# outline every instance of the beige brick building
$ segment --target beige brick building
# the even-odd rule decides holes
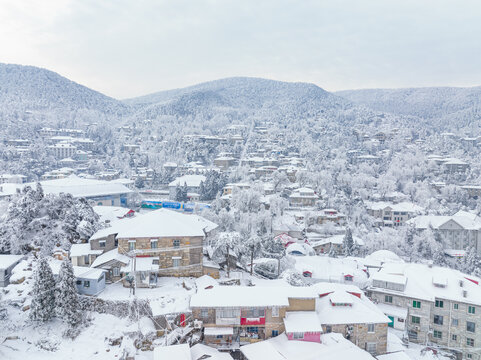
[[[284,320],[287,311],[315,311],[316,293],[310,288],[289,287],[285,288],[268,287],[218,286],[212,289],[200,291],[192,297],[190,305],[194,319],[202,321],[204,329],[204,343],[222,349],[237,349],[242,345],[267,339],[280,334],[285,331]]]

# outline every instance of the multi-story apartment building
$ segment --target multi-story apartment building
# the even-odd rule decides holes
[[[418,231],[424,231],[430,227],[443,243],[445,249],[456,250],[466,249],[468,247],[474,247],[480,255],[481,253],[481,218],[475,214],[463,211],[460,211],[452,216],[417,216],[406,223],[414,225]]]
[[[57,159],[69,158],[73,157],[76,153],[77,149],[77,147],[69,143],[59,143],[57,144],[48,146],[48,148],[54,155]]]
[[[243,345],[275,337],[284,332],[289,340],[321,342],[321,332],[329,333],[334,332],[339,333],[359,347],[373,354],[384,354],[387,348],[387,325],[389,320],[356,286],[326,283],[319,283],[311,287],[285,287],[281,288],[256,286],[252,287],[237,287],[217,286],[211,289],[201,290],[191,298],[190,306],[195,320],[201,321],[204,329],[204,343],[222,349],[236,349]]]
[[[203,272],[203,242],[209,232],[215,229],[217,225],[197,215],[188,215],[164,209],[159,209],[146,214],[110,222],[110,227],[99,230],[89,240],[89,244],[78,244],[72,246],[73,251],[70,255],[75,265],[99,268],[107,271],[107,281],[115,281],[126,276],[124,285],[130,286],[135,276],[136,286],[141,287],[156,286],[158,276],[201,276]]]
[[[204,273],[202,268],[203,254],[203,242],[208,232],[215,229],[217,225],[197,215],[189,215],[164,209],[159,209],[143,215],[124,220],[115,237],[118,243],[118,253],[135,255],[136,260],[131,262],[127,267],[123,268],[122,272],[131,274],[135,271],[138,277],[137,282],[140,286],[145,285],[149,286],[156,282],[157,276],[200,276]]]
[[[202,321],[204,329],[204,342],[208,345],[223,349],[237,349],[242,345],[251,343],[277,336],[286,330],[284,322],[287,312],[307,312],[311,314],[315,311],[316,293],[310,288],[290,287],[286,288],[266,287],[255,286],[251,287],[239,286],[218,286],[211,289],[200,291],[191,298],[190,306],[192,310],[194,319]],[[303,339],[314,335],[301,333],[293,335],[298,339]],[[295,314],[291,317],[300,316]]]
[[[385,227],[396,227],[401,225],[415,216],[422,213],[423,208],[417,205],[407,202],[403,202],[396,204],[385,202],[371,202],[367,204],[367,210],[369,215],[373,216],[376,220],[376,226]]]
[[[411,341],[421,343],[431,343],[458,353],[465,359],[479,360],[481,357],[479,349],[481,345],[481,288],[477,280],[456,270],[419,264],[387,264],[378,272],[373,274],[367,294],[373,301],[383,304],[382,308],[388,316],[394,321],[394,314],[400,312],[395,309],[407,309],[406,317],[403,321]],[[395,325],[392,320],[389,326]]]
[[[297,207],[313,207],[316,203],[319,197],[312,189],[306,188],[300,188],[292,192],[292,193],[289,197],[289,202],[290,206]]]

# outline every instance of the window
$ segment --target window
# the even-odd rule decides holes
[[[444,302],[441,300],[435,300],[435,307],[442,308],[444,307]]]
[[[454,302],[453,307],[454,310],[458,310],[459,308],[459,304],[455,303]]]
[[[437,339],[442,339],[442,332],[440,331],[434,330],[433,333],[433,337]]]
[[[258,327],[248,327],[247,326],[246,331],[249,333],[258,333]]]
[[[272,317],[279,317],[279,308],[277,307],[272,307]]]
[[[473,358],[472,354],[467,354],[466,357],[468,359],[473,359]]]
[[[117,247],[118,247],[118,239],[115,239],[114,242],[114,246]]]
[[[443,316],[439,315],[434,315],[434,324],[441,325],[443,325]]]
[[[408,334],[409,339],[413,340],[417,340],[418,338],[418,333],[416,331],[410,330],[409,329]]]
[[[272,337],[275,337],[279,335],[279,334],[278,330],[272,330]]]
[[[419,301],[413,300],[413,307],[416,308],[421,308],[421,302]]]
[[[293,339],[303,339],[304,337],[304,333],[300,332],[294,332],[293,335]]]
[[[180,247],[180,240],[176,239],[177,240],[173,240],[173,247],[176,248]]]
[[[200,314],[201,318],[205,319],[208,318],[208,309],[201,309],[201,313]]]
[[[414,316],[411,317],[411,322],[414,324],[420,324],[420,317]]]
[[[136,246],[136,242],[134,241],[129,241],[129,251],[135,250]]]
[[[459,321],[457,320],[459,319],[453,318],[452,321],[452,326],[458,326]]]
[[[180,265],[180,261],[182,260],[178,258],[174,258],[172,259],[173,261],[173,267],[179,267]]]
[[[105,248],[106,246],[106,242],[105,240],[101,240],[100,242],[99,240],[99,247],[101,248]]]
[[[366,343],[366,351],[372,354],[376,354],[377,348],[377,344],[375,343]]]
[[[118,267],[114,267],[113,270],[113,275],[116,276],[120,276],[120,268]]]
[[[76,283],[76,285],[81,285],[82,283],[82,281],[81,280],[77,280]]]
[[[475,307],[473,306],[468,306],[468,313],[471,314],[475,314]]]
[[[392,296],[388,295],[385,295],[385,302],[388,303],[392,303],[393,301],[393,300]]]
[[[223,335],[217,335],[216,338],[218,339],[222,339],[223,337]]]
[[[470,338],[467,338],[466,341],[466,345],[469,346],[474,347],[474,339]]]
[[[457,335],[456,334],[452,334],[452,339],[453,341],[457,341]]]
[[[368,324],[368,333],[374,333],[375,331],[375,324]]]
[[[332,326],[330,325],[326,325],[326,333],[331,333],[332,331]]]
[[[84,258],[84,264],[87,264],[85,265],[89,264],[89,255],[85,255]]]
[[[158,247],[158,241],[156,240],[151,240],[151,249],[157,249]]]
[[[467,321],[466,324],[466,331],[471,332],[475,332],[475,323],[473,322]]]
[[[98,279],[97,281],[98,283],[102,281],[104,278],[104,274],[102,274]]]
[[[84,287],[88,288],[89,286],[90,288],[90,281],[85,280],[84,283]]]

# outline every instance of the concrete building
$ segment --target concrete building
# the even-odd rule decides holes
[[[240,346],[277,336],[286,330],[285,325],[286,312],[314,312],[316,295],[310,288],[288,287],[280,288],[274,287],[218,286],[211,289],[203,290],[192,296],[190,304],[194,319],[202,321],[204,332],[204,343],[219,349],[231,350],[238,349]]]
[[[387,202],[367,202],[367,208],[368,214],[372,216],[376,219],[376,225],[380,227],[395,227],[400,226],[413,217],[422,213],[424,209],[421,207],[412,203],[406,202],[395,204]]]
[[[397,308],[407,310],[406,329],[411,341],[424,344],[428,341],[462,355],[464,359],[480,359],[479,348],[481,341],[481,333],[478,329],[481,325],[481,288],[479,284],[479,279],[468,276],[456,270],[419,264],[383,264],[383,269],[371,276],[371,282],[366,294],[375,302],[384,304],[384,308],[393,308],[384,312],[388,315],[396,313]],[[390,326],[394,327],[394,316],[390,315],[391,321]]]
[[[406,224],[411,224],[419,231],[423,231],[429,228],[433,230],[436,236],[438,236],[443,245],[446,250],[464,250],[468,247],[474,247],[480,255],[481,253],[481,218],[475,214],[463,211],[460,211],[452,216],[419,216],[409,220]]]
[[[295,207],[313,207],[316,203],[319,198],[312,189],[306,188],[299,188],[292,193],[289,197],[290,206]]]

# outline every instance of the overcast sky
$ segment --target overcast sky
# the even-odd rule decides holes
[[[329,91],[356,88],[440,86],[481,86],[481,0],[320,0],[316,1],[250,0],[220,1],[188,0],[78,0],[0,0],[0,62],[25,64],[45,67],[82,84],[117,98],[126,98],[230,76],[253,76],[289,81],[312,82]]]

